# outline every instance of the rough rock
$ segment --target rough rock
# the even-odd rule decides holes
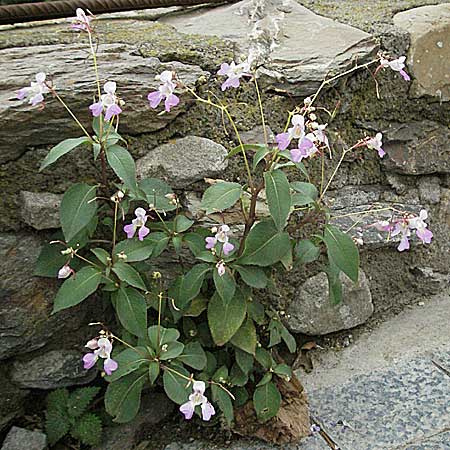
[[[164,178],[173,188],[184,188],[197,181],[201,180],[206,177],[214,177],[220,175],[227,167],[229,161],[225,159],[227,155],[227,150],[223,146],[205,138],[194,136],[188,136],[160,146],[151,151],[145,156],[139,159],[136,163],[137,176],[141,178],[152,177]]]
[[[419,181],[419,193],[421,202],[425,204],[438,204],[440,201],[440,179],[437,177],[422,177]]]
[[[424,6],[407,10],[396,14],[393,19],[396,26],[409,32],[410,42],[407,63],[413,77],[412,92],[415,96],[427,95],[437,97],[444,101],[450,101],[450,3],[445,4]]]
[[[47,439],[45,434],[41,432],[36,431],[32,431],[14,426],[9,432],[0,450],[44,450],[47,445]]]
[[[84,370],[82,363],[82,354],[76,351],[54,350],[34,357],[30,359],[24,358],[14,361],[10,375],[12,381],[22,388],[47,389],[54,389],[76,385],[80,385],[89,383],[96,377],[96,370]]]
[[[31,226],[37,230],[41,230],[59,228],[60,226],[59,213],[59,209],[62,198],[62,195],[45,192],[39,193],[24,191],[21,192],[22,208],[22,217],[25,223]]]
[[[288,317],[287,324],[292,331],[309,335],[322,335],[357,326],[364,323],[371,315],[374,309],[368,280],[365,274],[361,269],[357,285],[341,273],[341,279],[343,283],[343,301],[337,305],[331,305],[328,294],[328,284],[326,274],[320,273],[310,278],[298,288],[295,296],[291,301],[287,310]]]
[[[50,315],[53,301],[58,285],[57,280],[33,277],[33,273],[36,260],[43,242],[41,238],[23,233],[14,235],[6,233],[0,235],[0,360],[32,351],[44,346],[51,338],[64,330],[70,335],[76,330],[80,329],[95,317],[89,316],[92,303],[88,299],[81,308],[77,306],[63,311],[55,315]]]
[[[137,435],[147,428],[157,424],[162,421],[172,413],[174,409],[174,404],[163,394],[144,392],[142,398],[140,410],[132,422],[111,427],[104,431],[104,442],[93,450],[121,450],[134,448],[135,442]]]
[[[369,34],[352,27],[318,15],[293,0],[247,0],[237,3],[207,10],[197,10],[187,13],[162,17],[160,21],[174,26],[181,32],[196,33],[211,36],[217,36],[237,43],[240,53],[247,53],[261,64],[260,72],[266,76],[266,81],[271,87],[297,95],[308,95],[315,91],[325,77],[331,73],[344,70],[353,64],[355,60],[362,62],[377,50],[377,45]]]
[[[44,71],[51,76],[59,94],[86,127],[90,128],[91,117],[88,108],[95,90],[95,76],[88,64],[88,47],[78,44],[70,44],[62,47],[58,45],[45,45],[26,48],[9,48],[0,50],[0,62],[3,72],[0,88],[0,118],[2,122],[2,131],[0,139],[0,163],[13,160],[21,155],[28,146],[46,145],[59,142],[62,137],[77,137],[83,134],[72,121],[68,120],[67,112],[49,94],[46,109],[38,111],[26,102],[15,99],[16,92],[22,87],[28,86],[37,72]],[[124,44],[103,44],[98,47],[99,70],[100,80],[114,80],[117,84],[117,93],[126,102],[121,128],[122,133],[140,133],[153,131],[163,128],[175,117],[185,111],[186,103],[182,102],[168,114],[159,115],[160,109],[154,110],[148,107],[147,94],[159,86],[155,76],[164,70],[175,70],[184,83],[191,86],[203,75],[208,75],[196,65],[186,65],[178,62],[162,63],[156,58],[145,58],[133,54],[133,48]]]
[[[3,364],[0,370],[0,375],[2,382],[0,385],[0,396],[1,400],[0,405],[0,432],[16,417],[20,415],[24,412],[24,401],[29,391],[20,389],[15,385],[11,383],[7,377],[6,368]]]
[[[383,158],[383,162],[385,166],[386,170],[402,174],[415,175],[421,175],[437,173],[450,173],[450,130],[446,126],[427,120],[398,124],[392,123],[386,131],[386,143],[384,146],[388,157]]]

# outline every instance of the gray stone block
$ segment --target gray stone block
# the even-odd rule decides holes
[[[9,432],[0,450],[44,450],[47,445],[47,440],[46,435],[37,431],[33,431],[13,426]]]

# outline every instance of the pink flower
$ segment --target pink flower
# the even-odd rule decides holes
[[[428,217],[428,212],[424,209],[420,211],[419,216],[413,218],[409,220],[409,224],[410,228],[415,229],[417,237],[425,244],[430,244],[434,233],[427,229],[428,225],[424,222]]]
[[[226,270],[225,264],[223,260],[220,260],[216,265],[217,270],[220,277],[221,277],[225,274]]]
[[[91,18],[87,16],[83,9],[77,7],[76,12],[76,17],[72,19],[71,28],[78,31],[90,31],[90,24]]]
[[[147,97],[151,108],[156,108],[159,106],[160,102],[164,100],[165,104],[165,110],[169,113],[171,108],[178,105],[180,100],[174,93],[176,86],[174,79],[174,73],[171,71],[165,71],[155,78],[161,81],[161,83],[157,91],[149,93]]]
[[[93,116],[97,117],[101,115],[105,109],[105,120],[108,121],[114,116],[118,116],[122,111],[122,110],[118,104],[119,100],[115,94],[116,90],[116,83],[111,81],[105,82],[104,89],[105,94],[102,94],[98,102],[91,104],[89,108]]]
[[[138,237],[141,242],[144,238],[144,237],[148,235],[150,231],[145,225],[148,218],[145,209],[141,208],[137,208],[135,211],[136,218],[132,220],[132,223],[124,226],[124,230],[127,235],[128,240],[129,239],[133,238],[138,228],[139,229],[138,233]]]
[[[31,82],[30,86],[22,88],[18,91],[17,96],[18,99],[21,100],[25,98],[29,99],[29,104],[35,106],[40,103],[44,102],[44,95],[50,91],[45,81],[46,79],[46,74],[43,72],[39,72],[36,76],[36,82]]]
[[[224,224],[219,227],[220,228],[214,227],[210,230],[214,233],[216,233],[214,237],[209,237],[205,238],[206,244],[206,249],[210,250],[214,248],[217,243],[222,243],[222,250],[225,256],[227,256],[235,249],[234,245],[229,242],[228,234],[230,230],[229,226]]]
[[[280,150],[285,150],[290,144],[293,139],[299,139],[299,140],[303,138],[305,134],[305,129],[304,116],[296,114],[292,116],[291,122],[293,126],[285,133],[281,133],[276,136],[277,143]]]
[[[190,420],[193,416],[196,407],[201,406],[202,418],[205,421],[209,421],[214,414],[215,416],[215,410],[212,404],[208,401],[207,397],[203,395],[205,391],[205,383],[201,381],[194,381],[193,386],[193,393],[189,397],[189,401],[180,406],[179,410],[184,414],[186,420]]]
[[[401,234],[401,238],[400,243],[397,249],[401,252],[410,248],[409,238],[411,234],[411,232],[409,228],[407,219],[402,219],[395,224],[392,233],[391,231],[391,236],[394,237]]]
[[[390,61],[382,57],[380,60],[380,67],[389,67],[394,71],[398,71],[405,81],[410,81],[410,77],[406,72],[404,69],[405,68],[405,64],[406,56],[402,56],[398,58]]]
[[[366,142],[367,147],[371,149],[377,150],[378,154],[381,158],[386,154],[382,147],[382,133],[377,133],[375,137],[371,138],[368,138]]]
[[[231,87],[235,88],[239,87],[240,83],[240,78],[244,76],[252,76],[248,73],[250,70],[250,63],[248,59],[240,64],[236,64],[233,60],[230,64],[226,63],[222,63],[220,69],[217,73],[217,75],[225,76],[229,77],[227,79],[221,86],[222,92]]]
[[[296,163],[301,161],[302,159],[310,157],[315,154],[318,150],[314,143],[315,136],[311,133],[310,133],[304,137],[300,140],[298,144],[298,148],[294,149],[290,151],[292,161]]]
[[[73,269],[67,264],[66,263],[63,267],[62,266],[58,272],[58,277],[59,279],[63,279],[67,278],[73,273],[75,273]]]
[[[104,365],[103,367],[106,374],[109,375],[118,368],[117,362],[113,360],[110,356],[112,351],[112,343],[106,337],[102,337],[98,339],[93,339],[87,342],[86,347],[94,351],[90,353],[85,354],[83,358],[84,366],[85,369],[89,369],[93,367],[96,363],[99,358],[105,359]]]

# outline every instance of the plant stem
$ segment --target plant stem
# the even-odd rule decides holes
[[[259,88],[256,76],[256,73],[253,78],[254,78],[256,93],[257,93],[258,103],[260,111],[262,127],[263,127],[264,138],[266,147],[268,147],[268,136],[265,121],[264,113],[263,108],[260,91]]]

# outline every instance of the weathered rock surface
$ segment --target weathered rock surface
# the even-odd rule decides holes
[[[385,133],[387,142],[384,146],[388,156],[382,159],[387,170],[402,174],[415,175],[423,175],[437,173],[450,173],[450,130],[446,126],[427,120],[400,124],[393,123]]]
[[[288,318],[287,323],[290,329],[295,332],[311,335],[322,335],[354,327],[363,323],[370,317],[374,309],[368,280],[364,272],[360,271],[359,281],[356,285],[344,275],[341,275],[343,286],[343,301],[337,305],[332,305],[329,299],[327,276],[323,273],[317,274],[298,287],[295,297],[291,301],[287,309]]]
[[[450,101],[450,3],[445,4],[424,6],[407,10],[396,14],[393,19],[395,25],[408,32],[410,37],[410,45],[407,62],[413,77],[412,91],[415,96],[430,95],[445,101]]]
[[[0,138],[0,163],[13,160],[21,155],[27,147],[60,142],[62,136],[78,137],[84,134],[68,118],[66,110],[48,95],[48,106],[42,111],[38,111],[25,101],[20,101],[15,98],[17,90],[33,81],[37,72],[43,71],[51,75],[58,92],[85,126],[90,129],[91,116],[88,108],[96,88],[94,71],[89,66],[88,47],[79,44],[62,46],[56,45],[46,45],[23,48],[9,48],[0,50],[0,62],[3,72],[0,88],[0,118],[2,122],[2,132]],[[184,101],[169,114],[159,115],[160,110],[154,110],[148,107],[147,94],[160,86],[155,76],[164,70],[175,70],[184,83],[192,86],[205,72],[195,65],[186,65],[178,62],[162,63],[156,58],[145,58],[133,54],[133,47],[123,44],[103,44],[98,47],[99,71],[101,80],[114,80],[117,84],[117,93],[126,102],[121,129],[123,133],[140,133],[154,131],[162,128],[175,117],[186,109]]]
[[[14,361],[10,375],[13,382],[23,388],[46,389],[54,389],[76,385],[86,384],[90,382],[96,377],[96,370],[84,370],[82,363],[82,353],[75,351],[54,350],[34,357],[30,359],[24,358]]]
[[[2,381],[0,385],[0,432],[17,416],[24,412],[24,400],[28,393],[27,390],[20,389],[15,385],[11,383],[7,377],[7,368],[3,366],[0,370],[0,376]]]
[[[438,204],[440,201],[440,178],[431,176],[429,177],[424,177],[420,179],[418,189],[419,187],[419,194],[421,202],[427,204]]]
[[[44,450],[47,445],[47,439],[45,434],[41,432],[33,431],[13,426],[9,432],[0,450]]]
[[[25,223],[38,230],[52,229],[60,227],[59,213],[59,209],[62,199],[62,195],[45,192],[39,193],[24,191],[21,192],[22,206],[22,217]]]
[[[197,181],[201,180],[206,177],[215,177],[225,170],[229,161],[225,159],[227,155],[227,150],[223,146],[205,138],[194,136],[187,136],[156,148],[137,161],[136,166],[137,175],[141,178],[154,177],[163,178],[174,188],[184,188]]]
[[[241,53],[247,53],[261,64],[260,72],[267,76],[266,81],[270,86],[295,95],[307,95],[315,91],[323,79],[330,73],[348,68],[356,60],[361,62],[376,50],[377,45],[370,35],[360,30],[320,16],[292,0],[246,0],[235,4],[212,9],[162,17],[160,21],[174,26],[181,32],[195,33],[216,36],[233,41],[237,44]]]
[[[104,439],[103,443],[93,450],[122,450],[134,448],[137,433],[142,434],[143,430],[162,421],[172,413],[174,409],[174,404],[163,394],[144,392],[142,396],[141,408],[138,414],[132,422],[111,427],[108,428],[103,435]]]

